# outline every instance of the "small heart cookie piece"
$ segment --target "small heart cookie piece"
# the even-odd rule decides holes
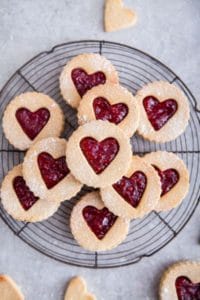
[[[137,17],[136,13],[132,10],[125,7],[122,0],[106,0],[105,3],[105,13],[104,17],[105,29],[106,32],[110,32],[115,31],[133,26],[136,22],[137,21]]]
[[[65,293],[65,295],[64,300],[96,300],[96,297],[93,295],[87,292],[87,288],[86,283],[84,279],[80,277],[74,277],[70,282]]]
[[[19,288],[16,284],[9,276],[5,275],[0,275],[0,299],[3,300],[24,300],[24,297]]]

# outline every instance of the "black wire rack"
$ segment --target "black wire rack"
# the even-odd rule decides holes
[[[199,119],[200,113],[197,108],[197,102],[187,87],[177,75],[161,62],[147,54],[134,48],[113,42],[87,40],[67,43],[55,46],[51,50],[39,54],[18,69],[8,81],[0,92],[0,119],[1,119],[6,106],[14,96],[27,91],[36,91],[48,94],[60,104],[65,114],[66,123],[64,135],[67,139],[77,126],[76,111],[66,105],[60,94],[58,78],[63,67],[71,58],[79,54],[87,52],[99,53],[110,59],[119,72],[121,84],[129,89],[133,94],[146,83],[158,80],[164,80],[177,85],[189,99],[191,112],[190,122],[184,134],[174,141],[162,144],[146,141],[135,134],[131,140],[135,154],[141,155],[153,151],[164,150],[176,153],[185,161],[190,173],[191,182],[189,194],[179,207],[168,212],[162,213],[152,212],[142,219],[136,219],[131,222],[130,231],[126,240],[114,250],[101,253],[89,252],[81,248],[73,238],[69,226],[69,219],[71,210],[74,204],[81,195],[88,192],[87,187],[74,199],[64,202],[54,216],[43,222],[37,223],[26,223],[16,221],[6,213],[0,204],[0,216],[15,234],[25,242],[37,250],[54,259],[70,264],[85,267],[99,268],[118,267],[138,262],[144,257],[150,256],[165,246],[181,231],[192,215],[199,201],[200,191],[199,171],[200,133]],[[8,171],[18,164],[23,161],[24,152],[14,149],[5,138],[1,126],[0,131],[0,178],[1,182]]]

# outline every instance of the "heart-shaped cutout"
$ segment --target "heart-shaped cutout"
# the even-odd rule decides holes
[[[148,119],[153,127],[156,131],[160,130],[169,120],[176,112],[178,108],[178,106],[177,102],[173,99],[168,99],[162,102],[161,102],[153,96],[148,96],[143,99],[143,105],[145,110],[147,114]]]
[[[14,281],[9,276],[5,275],[0,275],[0,299],[3,300],[24,300],[24,297],[20,289]]]
[[[71,75],[72,80],[78,92],[81,97],[89,90],[94,87],[100,84],[104,84],[106,81],[106,77],[104,73],[100,71],[98,71],[92,74],[86,74],[88,73],[84,70],[80,68],[77,68],[72,70]]]
[[[192,281],[188,278],[184,276],[179,276],[176,280],[175,284],[178,300],[200,300],[200,283],[192,283]]]
[[[122,0],[106,0],[105,9],[105,17],[104,15],[105,23],[105,30],[109,32],[111,31],[115,31],[133,26],[136,22],[137,21],[137,17],[136,13],[132,10],[125,7]]]
[[[36,136],[37,136],[47,123],[50,117],[50,113],[48,109],[44,108],[41,108],[34,112],[32,112],[26,108],[19,108],[16,112],[16,118],[21,127],[26,135],[32,140],[34,140]]]
[[[116,183],[112,187],[117,191],[120,196],[132,206],[135,208],[138,206],[146,188],[147,183],[147,179],[146,175],[143,172],[139,171],[135,171],[129,178],[124,176]]]
[[[13,187],[18,198],[20,203],[24,209],[25,210],[27,211],[28,210],[37,202],[39,198],[34,195],[32,191],[31,192],[28,186],[27,186],[25,181],[22,176],[18,176],[14,178],[13,183]]]
[[[50,154],[46,152],[43,152],[38,155],[38,166],[40,170],[41,175],[48,189],[52,188],[57,184],[70,172],[67,166],[66,160],[65,156],[55,159]]]
[[[161,181],[161,188],[162,190],[161,197],[167,193],[176,185],[179,180],[179,174],[176,170],[171,168],[172,169],[167,169],[163,171],[160,170],[157,166],[153,166],[156,170],[157,171]]]
[[[97,97],[99,98],[95,98],[93,102],[93,107],[95,114],[97,120],[106,120],[112,123],[118,124],[127,116],[128,112],[128,106],[123,103],[119,103],[111,105],[108,100],[102,97]]]
[[[82,139],[80,143],[80,147],[82,151],[88,162],[95,172],[97,174],[99,174],[103,172],[109,164],[113,161],[117,154],[119,150],[119,145],[116,139],[114,138],[107,138],[100,142],[91,137],[86,137]]]
[[[93,295],[89,293],[88,294],[86,283],[84,279],[80,277],[76,277],[72,279],[71,280],[65,293],[65,295],[64,300],[96,300],[96,297]]]
[[[105,207],[104,208],[100,210],[93,206],[87,206],[83,209],[82,213],[85,220],[92,231],[96,236],[99,240],[103,239],[104,237],[116,221],[117,217]]]

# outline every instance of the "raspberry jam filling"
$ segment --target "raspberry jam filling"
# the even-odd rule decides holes
[[[21,127],[26,135],[32,140],[37,136],[47,123],[50,117],[50,113],[48,109],[44,108],[41,108],[34,112],[32,112],[26,108],[19,108],[16,112],[16,118]]]
[[[123,103],[116,103],[118,104],[111,105],[108,100],[102,97],[97,97],[99,98],[95,98],[93,102],[93,107],[95,114],[97,120],[106,120],[116,124],[117,125],[118,124],[127,116],[128,112],[128,107]]]
[[[95,86],[99,85],[100,84],[104,84],[106,81],[106,77],[104,73],[100,71],[96,72],[92,74],[86,74],[88,73],[84,70],[80,68],[75,68],[77,69],[73,69],[71,73],[71,77],[74,84],[75,85],[78,92],[81,97],[89,90]]]
[[[36,203],[39,198],[34,195],[32,191],[31,192],[29,188],[26,184],[25,181],[22,176],[18,176],[14,178],[13,183],[13,187],[18,198],[22,206],[26,211],[28,210]]]
[[[57,184],[70,172],[67,166],[65,156],[55,159],[48,153],[47,152],[43,152],[38,155],[38,164],[41,174],[42,177],[48,189],[52,188]]]
[[[161,197],[170,191],[176,184],[179,180],[179,173],[174,169],[167,169],[163,171],[161,171],[158,167],[154,166],[153,166],[158,173],[159,177],[160,175],[161,184],[162,194],[161,192]]]
[[[113,161],[117,154],[119,150],[119,145],[116,139],[112,138],[107,138],[100,142],[91,137],[84,137],[80,142],[80,147],[82,151],[88,162],[95,172],[97,174],[99,174],[103,172],[109,164]]]
[[[138,206],[146,188],[147,183],[147,179],[145,174],[141,171],[137,171],[132,174],[129,178],[124,176],[116,183],[112,186],[123,198],[126,201],[132,206],[135,208]]]
[[[83,209],[82,213],[85,220],[92,231],[97,237],[101,241],[116,221],[117,217],[105,207],[104,208],[100,210],[95,207],[91,206],[87,206]]]
[[[200,283],[192,283],[192,281],[188,278],[184,276],[181,276],[177,278],[175,284],[178,300],[200,300]]]
[[[173,99],[168,99],[162,102],[159,102],[158,99],[153,96],[148,96],[143,99],[143,105],[147,114],[148,118],[148,119],[153,127],[156,131],[160,130],[176,112],[178,108],[178,106],[177,102]]]

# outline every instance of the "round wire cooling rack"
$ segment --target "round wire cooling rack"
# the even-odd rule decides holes
[[[199,201],[200,191],[199,170],[200,166],[199,162],[200,140],[199,112],[197,108],[197,102],[187,87],[177,75],[161,62],[147,54],[134,48],[117,43],[101,41],[88,41],[71,42],[56,46],[49,51],[41,53],[29,61],[15,72],[0,92],[0,116],[1,120],[6,106],[14,96],[27,91],[36,91],[48,94],[58,102],[64,111],[66,119],[65,131],[63,136],[68,138],[77,126],[76,112],[64,102],[59,91],[59,75],[64,65],[73,57],[79,54],[87,52],[99,53],[110,59],[119,72],[121,84],[129,89],[133,94],[146,83],[157,80],[165,80],[178,86],[189,99],[191,112],[190,122],[184,134],[174,141],[163,144],[158,144],[144,140],[136,135],[131,139],[134,153],[141,155],[152,151],[163,150],[174,152],[184,160],[189,170],[191,181],[189,194],[179,207],[168,212],[158,213],[154,211],[143,218],[132,221],[129,234],[126,240],[114,250],[101,253],[89,252],[81,248],[72,237],[69,226],[69,219],[71,210],[74,204],[81,195],[89,191],[85,187],[78,196],[70,201],[65,201],[54,216],[44,222],[36,223],[26,223],[16,221],[6,213],[0,204],[0,216],[18,237],[34,248],[52,258],[69,264],[87,267],[101,268],[122,266],[138,262],[141,258],[150,256],[159,250],[172,240],[188,221],[192,215]],[[8,171],[23,160],[24,152],[14,149],[5,138],[1,126],[0,131],[0,179],[2,180]]]

